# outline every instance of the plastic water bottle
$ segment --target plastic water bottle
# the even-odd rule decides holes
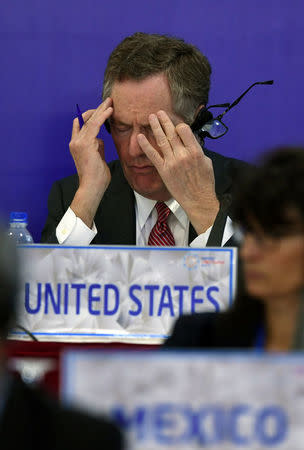
[[[33,239],[30,233],[27,229],[28,222],[28,218],[27,213],[23,212],[11,212],[10,217],[9,228],[7,233],[9,237],[15,240],[17,244],[29,244],[33,243]]]

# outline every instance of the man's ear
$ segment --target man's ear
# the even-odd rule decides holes
[[[198,106],[195,112],[194,119],[194,121],[201,110],[202,109],[206,107],[204,106],[206,105],[202,104]]]

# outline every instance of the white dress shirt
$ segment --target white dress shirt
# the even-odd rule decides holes
[[[69,245],[81,245],[85,246],[89,245],[97,233],[97,229],[94,223],[91,229],[85,225],[83,221],[75,215],[69,207],[56,229],[56,236],[60,244]],[[148,199],[135,192],[136,232],[136,246],[146,246],[148,243],[149,235],[157,220],[157,212],[155,207],[156,201]],[[168,224],[174,237],[176,246],[183,247],[188,245],[189,220],[185,212],[175,199],[171,199],[165,202],[171,211],[171,213],[168,219]],[[212,227],[210,227],[203,233],[197,236],[190,244],[191,247],[205,247]],[[222,242],[222,246],[229,240],[233,233],[232,221],[228,216],[225,226]],[[102,234],[102,229],[98,231]]]

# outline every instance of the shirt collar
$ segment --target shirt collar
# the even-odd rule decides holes
[[[138,221],[141,231],[142,230],[150,215],[156,203],[156,200],[152,200],[144,197],[138,193],[134,191],[136,202],[137,213]],[[179,221],[183,228],[186,228],[188,220],[186,213],[175,199],[172,198],[165,202],[165,203],[169,208],[176,218]]]

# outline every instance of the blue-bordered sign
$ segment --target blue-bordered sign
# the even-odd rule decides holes
[[[158,343],[168,335],[175,319],[183,313],[207,311],[217,311],[227,308],[231,303],[234,295],[236,272],[236,249],[228,248],[193,248],[121,247],[105,247],[99,246],[75,247],[44,245],[19,246],[23,270],[23,279],[20,297],[19,323],[41,340],[64,341],[112,341]],[[27,338],[22,331],[16,330],[12,335]]]
[[[95,351],[89,352],[71,351],[64,355],[62,396],[65,401],[93,412],[106,414],[116,421],[125,433],[129,448],[133,450],[191,450],[202,448],[209,450],[263,450],[267,449],[286,450],[302,450],[304,438],[304,355],[267,355],[232,353],[175,352],[162,350],[153,352],[109,352]]]

